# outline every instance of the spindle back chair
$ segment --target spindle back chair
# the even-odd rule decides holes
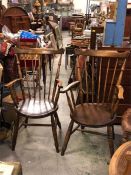
[[[114,151],[114,142],[113,144],[114,134],[113,125],[116,118],[116,113],[119,102],[119,100],[123,99],[123,89],[121,85],[122,78],[126,64],[126,60],[129,55],[129,52],[125,52],[121,53],[115,51],[97,50],[83,50],[75,49],[75,53],[77,57],[76,60],[76,69],[75,73],[76,75],[76,79],[80,82],[79,89],[78,97],[76,102],[74,104],[74,96],[68,94],[69,89],[60,92],[66,93],[71,113],[71,121],[69,125],[63,146],[61,154],[64,155],[69,139],[72,133],[81,126],[83,132],[85,127],[91,127],[96,128],[103,127],[107,126],[107,132],[110,150],[111,156]],[[85,56],[85,60],[81,65],[80,55]],[[73,130],[74,123],[79,125]],[[69,88],[71,89],[72,84]]]
[[[59,79],[60,70],[61,62],[63,51],[63,49],[59,50],[36,48],[25,49],[15,48],[15,55],[17,60],[18,70],[18,79],[15,80],[5,85],[6,87],[10,89],[11,95],[12,98],[15,106],[15,110],[17,114],[17,118],[15,122],[14,129],[12,145],[12,150],[16,149],[15,148],[18,131],[19,127],[23,125],[26,127],[29,126],[51,126],[52,128],[56,151],[59,152],[57,136],[57,131],[56,133],[57,124],[61,129],[61,125],[57,114],[58,105],[57,104],[59,96],[59,93],[61,86]],[[51,124],[40,124],[30,123],[29,124],[28,119],[36,119],[48,117],[48,116],[51,117]],[[23,60],[24,64],[24,69],[21,70],[20,61]],[[29,72],[28,69],[27,64],[29,60],[31,63],[31,68]],[[49,64],[49,57],[46,55],[51,55],[49,54],[53,55],[51,59],[51,64]],[[20,123],[20,117],[24,117],[25,118],[24,122]],[[44,69],[44,73],[42,78],[41,73],[42,69]],[[59,59],[56,59],[55,55],[60,55]],[[57,64],[56,65],[56,60],[58,60]]]

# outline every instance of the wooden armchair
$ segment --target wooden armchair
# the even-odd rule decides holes
[[[75,50],[75,54],[78,56],[76,60],[76,78],[80,83],[79,87],[79,91],[77,101],[74,100],[73,94],[69,95],[69,93],[74,85],[74,83],[68,86],[68,87],[61,91],[61,93],[66,93],[68,102],[70,109],[70,114],[71,120],[66,134],[61,153],[61,155],[64,155],[68,143],[71,135],[73,133],[81,126],[83,132],[85,127],[90,127],[94,128],[107,127],[107,132],[109,144],[110,152],[112,156],[114,149],[114,145],[113,141],[114,137],[113,124],[116,118],[116,113],[119,100],[123,99],[123,89],[121,85],[122,76],[124,72],[124,70],[126,63],[126,59],[130,52],[119,53],[115,51],[97,50],[99,51],[93,50],[85,50],[83,51],[79,50]],[[80,55],[86,56],[84,63],[80,65],[79,58]],[[74,122],[78,126],[73,129]],[[114,68],[112,67],[114,64]]]
[[[57,125],[61,130],[61,125],[57,114],[58,106],[57,104],[59,96],[59,92],[61,87],[61,84],[59,80],[58,81],[60,70],[61,62],[63,51],[63,49],[59,50],[37,48],[23,49],[15,48],[15,55],[17,60],[18,72],[18,78],[11,82],[5,85],[6,87],[10,89],[12,99],[14,104],[17,117],[14,123],[12,141],[12,150],[16,150],[15,149],[17,138],[19,128],[24,125],[25,127],[30,126],[48,126],[52,127],[52,130],[55,144],[56,152],[60,152],[59,151],[57,136]],[[31,120],[36,119],[45,118],[50,116],[51,122],[50,124],[37,124],[33,122],[31,124]],[[56,57],[55,56],[56,54],[60,55],[60,57],[58,63],[58,67],[54,69],[54,62]],[[54,55],[51,59],[51,66],[49,63],[47,55]],[[20,61],[23,60],[24,62],[24,69],[21,70]],[[29,72],[28,70],[28,66],[27,68],[28,61],[31,61],[31,68]],[[44,73],[42,78],[41,74],[41,69],[43,69]],[[21,119],[21,118],[24,118],[23,123]],[[30,119],[30,122],[28,122],[28,119]]]

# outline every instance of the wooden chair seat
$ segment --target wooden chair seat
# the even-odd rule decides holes
[[[109,105],[105,104],[101,105],[103,104],[96,104],[82,103],[84,104],[77,105],[74,110],[73,114],[71,116],[74,121],[79,124],[92,127],[99,127],[104,126],[111,123],[113,121],[111,111]]]
[[[43,100],[39,101],[40,100],[36,100],[32,98],[32,99],[27,98],[25,101],[20,101],[18,107],[17,109],[16,107],[16,110],[19,114],[28,118],[41,118],[46,117],[50,115],[56,111],[57,111],[58,107],[59,106],[55,106],[54,108],[54,104],[51,102]]]

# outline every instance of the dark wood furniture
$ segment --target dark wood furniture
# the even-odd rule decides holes
[[[83,16],[81,15],[77,15],[75,16],[61,16],[61,20],[60,18],[61,22],[61,26],[62,30],[70,30],[70,25],[73,25],[74,27],[75,23],[75,21],[77,18],[81,19],[79,18],[83,19]]]
[[[69,61],[68,60],[68,56],[71,55],[75,54],[75,48],[86,48],[87,49],[89,47],[90,43],[90,38],[89,37],[85,37],[81,36],[81,38],[77,38],[76,36],[76,38],[72,38],[71,41],[72,42],[68,45],[67,46],[65,49],[65,69],[67,69],[67,66]]]
[[[101,45],[101,43],[97,43],[97,34],[102,34],[104,31],[104,27],[103,26],[100,26],[96,27],[92,27],[91,30],[91,34],[90,45],[90,49],[96,49],[97,46]]]
[[[11,31],[12,33],[16,33],[20,30],[29,30],[30,28],[30,21],[29,17],[27,13],[23,8],[19,7],[11,7],[7,9],[3,15],[2,22],[2,24],[7,26]]]
[[[127,8],[127,10],[125,22],[125,27],[124,36],[127,37],[131,37],[131,9],[129,8]]]
[[[109,169],[109,175],[130,175],[131,173],[131,141],[129,142],[128,142],[122,145],[117,149],[112,158],[110,162]]]
[[[70,25],[70,29],[68,30],[70,30],[72,34],[72,38],[76,36],[82,35],[83,34],[83,30],[84,30],[86,26],[86,22],[84,18],[85,17],[78,17],[73,20],[75,21],[69,22]]]
[[[52,127],[52,130],[55,144],[56,152],[59,152],[59,149],[57,135],[57,125],[61,130],[61,125],[57,114],[58,106],[57,104],[59,96],[59,92],[61,87],[61,84],[58,79],[59,79],[60,68],[63,51],[63,49],[59,50],[38,48],[23,49],[15,48],[15,53],[17,61],[18,69],[18,78],[11,82],[10,82],[4,86],[10,89],[11,95],[15,108],[15,109],[17,116],[15,121],[14,122],[12,141],[12,150],[14,150],[16,145],[17,138],[19,127],[24,125],[25,127],[30,126],[41,126]],[[45,118],[50,116],[51,122],[52,123],[48,124],[34,123],[33,121],[31,124],[31,119],[36,119]],[[55,54],[59,54],[60,56],[58,61],[58,65],[57,69],[54,70],[54,64]],[[31,67],[29,70],[28,67],[28,61],[32,61]],[[21,60],[24,61],[24,68],[23,65],[21,70],[20,63]],[[50,59],[51,64],[49,64],[49,57],[46,55],[52,55],[51,61]],[[44,72],[43,77],[41,77],[41,71],[42,67]],[[25,121],[21,123],[21,118]],[[30,119],[30,121],[28,124],[28,119]],[[41,79],[43,79],[42,83]]]
[[[127,142],[129,138],[131,135],[131,108],[128,108],[124,113],[122,116],[122,123],[123,137],[123,142]]]
[[[117,112],[118,116],[121,116],[124,112],[125,111],[129,108],[131,107],[131,97],[130,99],[131,95],[131,57],[130,55],[127,59],[127,63],[125,69],[122,82],[122,85],[124,89],[124,100],[120,102]],[[107,50],[116,50],[120,52],[129,51],[131,50],[131,46],[128,41],[124,41],[122,46],[120,47],[112,47],[104,46],[98,47],[98,49]],[[120,124],[121,121],[121,117],[118,117],[118,122],[116,123]]]
[[[114,132],[113,127],[116,117],[116,113],[119,101],[123,99],[123,89],[121,85],[122,77],[126,62],[127,57],[129,56],[129,52],[120,53],[116,51],[94,50],[85,50],[83,51],[79,50],[75,50],[75,54],[78,56],[76,60],[76,77],[80,82],[80,85],[77,102],[75,100],[72,89],[74,86],[79,84],[79,82],[73,83],[61,91],[61,93],[66,93],[69,106],[70,110],[70,115],[71,119],[65,138],[62,148],[61,155],[64,155],[68,143],[71,135],[81,126],[84,132],[84,127],[90,127],[94,128],[107,127],[107,133],[110,151],[110,154],[113,155],[114,149],[114,145],[113,141],[114,137]],[[81,65],[79,59],[80,55],[88,57]],[[77,126],[73,129],[74,122]],[[115,65],[115,69],[112,68],[112,64]],[[103,73],[105,78],[101,80]],[[119,68],[119,71],[116,69]],[[104,72],[103,69],[101,69],[104,68]]]

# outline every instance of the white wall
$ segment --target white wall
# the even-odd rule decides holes
[[[85,14],[86,12],[86,6],[87,0],[76,0],[72,1],[74,2],[74,9],[78,10],[81,9],[81,12]]]
[[[74,0],[74,8],[77,9],[81,9],[82,13],[84,13],[85,15],[86,11],[86,6],[87,0]],[[90,3],[95,3],[96,5],[96,3],[98,4],[101,2],[99,1],[104,2],[110,1],[114,2],[117,0],[90,0],[92,2]],[[128,0],[128,3],[131,3],[131,0]],[[94,1],[95,2],[93,2],[93,1]],[[88,1],[89,1],[89,0],[88,0]]]
[[[2,3],[4,5],[7,7],[7,0],[3,0]]]
[[[86,13],[86,3],[87,3],[87,0],[74,0],[74,7],[75,9],[81,9],[82,12],[83,13],[85,14]],[[5,5],[7,7],[7,0],[2,0],[2,4]],[[129,3],[131,3],[131,0],[128,0]],[[103,2],[108,0],[103,0]],[[112,0],[112,1],[115,1],[115,0]],[[98,3],[100,3],[98,2]],[[96,1],[97,1],[97,0]],[[99,0],[98,0],[99,1]],[[111,0],[110,1],[111,1]],[[95,2],[96,3],[96,2]]]

